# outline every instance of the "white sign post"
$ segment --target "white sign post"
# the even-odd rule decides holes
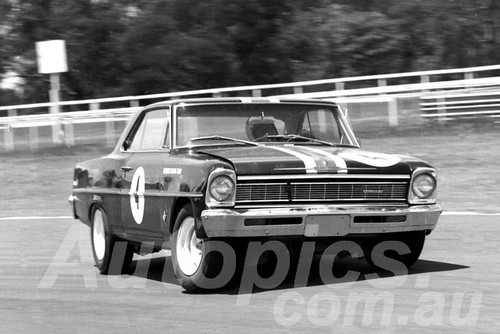
[[[53,143],[58,144],[62,144],[62,132],[60,119],[57,115],[60,111],[60,79],[59,77],[60,73],[68,71],[66,52],[65,41],[63,40],[51,40],[49,41],[37,42],[36,47],[39,73],[44,74],[50,74],[50,86],[49,97],[52,104],[50,108],[50,113],[56,115],[55,121],[52,126],[52,133]]]

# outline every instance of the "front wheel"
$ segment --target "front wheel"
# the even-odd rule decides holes
[[[215,289],[224,287],[229,283],[235,272],[236,266],[236,257],[235,252],[229,244],[221,240],[201,239],[196,236],[195,221],[191,205],[187,205],[182,208],[177,217],[174,226],[172,238],[172,262],[174,273],[183,288],[189,292],[197,292],[203,289]]]
[[[97,207],[93,212],[92,216],[91,233],[91,240],[93,255],[96,266],[101,274],[120,274],[128,271],[131,263],[134,251],[132,247],[125,241],[117,241],[113,235],[109,224],[107,216],[103,209]]]

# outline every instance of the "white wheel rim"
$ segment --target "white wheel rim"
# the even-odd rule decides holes
[[[96,210],[94,214],[93,225],[93,243],[94,251],[96,256],[100,261],[104,259],[105,253],[105,248],[106,244],[105,233],[103,218],[102,214],[100,210]]]
[[[194,219],[193,217],[187,217],[181,224],[177,232],[176,251],[177,260],[179,268],[185,275],[190,276],[194,274],[198,269],[201,263],[202,255],[201,245],[202,240],[196,237]]]

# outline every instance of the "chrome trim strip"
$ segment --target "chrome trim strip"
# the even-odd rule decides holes
[[[378,208],[385,209],[389,211],[394,209],[409,208],[408,204],[389,202],[380,202],[376,203],[366,203],[360,204],[354,203],[346,205],[345,203],[339,204],[338,205],[329,203],[325,203],[320,205],[288,204],[285,205],[281,204],[263,204],[258,206],[258,209],[275,208],[292,209],[305,210],[309,210],[327,208],[342,208],[342,210],[349,208]],[[237,205],[233,209],[257,209],[256,205]]]
[[[294,174],[289,175],[287,174],[282,174],[280,175],[249,175],[237,176],[237,181],[255,181],[272,180],[283,181],[284,179],[293,180],[299,179],[303,180],[314,179],[378,179],[401,180],[409,180],[411,175],[401,174],[387,174],[389,175],[379,174],[376,175],[372,174],[300,174],[302,175]]]
[[[289,207],[273,208],[255,208],[246,210],[226,209],[209,209],[201,212],[201,221],[208,237],[256,237],[287,236],[318,237],[336,237],[346,235],[375,234],[397,232],[422,231],[433,231],[443,209],[438,205],[429,205],[398,207],[393,206],[381,207],[366,206],[362,207],[342,206],[334,206],[328,205],[317,207],[304,206],[298,209]],[[282,217],[302,219],[302,224],[295,224],[251,226],[245,226],[246,219],[278,219]],[[355,217],[401,216],[406,215],[406,222],[366,223],[354,223]],[[331,218],[339,224],[324,224]],[[314,223],[321,220],[322,224]]]
[[[120,195],[120,190],[118,189],[114,189],[94,188],[90,188],[92,189],[86,188],[77,188],[72,190],[73,195],[74,194],[87,194],[98,195],[102,194],[111,195]],[[127,192],[127,196],[129,196],[128,194]]]
[[[253,103],[260,104],[270,104],[283,103],[297,105],[304,105],[325,106],[331,108],[339,108],[337,103],[324,100],[298,99],[285,99],[277,97],[248,97]],[[175,101],[168,101],[174,106],[180,106],[185,107],[213,105],[241,104],[242,102],[241,97],[236,97],[232,98],[228,98],[212,99],[211,98],[201,99],[182,99]]]
[[[172,109],[171,118],[172,116],[172,122],[171,126],[172,134],[171,140],[172,139],[171,143],[171,147],[174,148],[179,148],[177,145],[178,134],[177,131],[177,120],[178,122],[177,115],[177,109],[179,105],[181,105],[182,107],[183,104],[175,104]]]
[[[169,153],[169,148],[165,147],[160,147],[156,149],[138,150],[125,150],[122,148],[120,148],[120,153]]]
[[[343,113],[339,105],[337,105],[338,115],[340,122],[339,122],[343,133],[347,134],[347,138],[349,141],[349,143],[359,148],[361,146],[360,145],[347,118]]]
[[[86,188],[78,188],[72,190],[72,194],[80,194],[103,195],[118,195],[129,196],[128,192],[122,192],[119,190],[97,189],[91,188],[92,189]],[[143,196],[154,197],[186,197],[199,198],[204,196],[200,193],[174,192],[168,192],[170,193],[146,190]]]
[[[159,192],[161,193],[154,194],[146,193],[145,195],[152,197],[162,197],[166,198],[171,197],[182,197],[199,198],[203,197],[203,194],[199,193],[195,193],[177,192],[166,193],[164,192]]]
[[[311,202],[321,202],[325,204],[332,203],[358,202],[362,202],[366,205],[371,205],[375,199],[370,199],[362,198],[360,199],[302,199],[296,199],[292,201],[296,202],[300,202],[304,203]],[[279,203],[291,203],[288,199],[264,200],[257,200],[253,199],[251,200],[238,200],[237,203],[239,204],[254,203],[258,203],[260,208],[262,203],[270,202]],[[382,200],[392,203],[389,205],[394,205],[394,202],[406,203],[406,199],[389,199],[385,198]],[[240,208],[243,207],[238,205],[234,207]],[[254,208],[257,206],[254,204],[253,206],[249,206]]]
[[[283,103],[297,105],[307,105],[324,106],[336,110],[341,120],[340,123],[342,130],[347,136],[349,140],[349,144],[359,148],[360,146],[348,124],[337,103],[325,100],[291,99],[284,99],[277,97],[254,97],[256,98],[251,97],[247,98],[222,98],[219,100],[202,99],[182,100],[174,101],[170,102],[173,109],[171,113],[172,117],[171,132],[172,132],[171,149],[181,149],[185,148],[192,149],[192,146],[177,146],[177,108],[180,107],[203,106],[208,104],[211,105],[228,105],[241,103],[274,104]],[[159,107],[162,107],[164,102],[159,102]]]
[[[404,181],[378,182],[310,182],[289,182],[240,183],[236,186],[236,203],[240,204],[245,203],[279,202],[279,203],[302,202],[362,202],[384,201],[391,202],[406,202],[408,182]]]
[[[315,183],[295,182],[291,182],[290,185],[329,185],[333,184],[344,185],[407,185],[407,183],[405,182],[393,182],[390,181],[386,182],[347,182],[349,183],[341,182],[327,182]],[[274,185],[285,185],[289,184],[286,182],[273,182],[271,183],[241,183],[236,185],[239,186],[253,186]]]
[[[360,168],[356,167],[346,168],[345,170],[340,168],[334,167],[330,168],[326,167],[316,167],[315,169],[316,171],[320,171],[326,173],[347,174],[349,170],[350,171],[356,170],[361,171],[369,171],[377,169],[375,168],[366,168],[362,167]],[[302,171],[307,171],[307,169],[305,168],[291,168],[286,167],[288,168],[274,168],[275,173],[276,172],[285,171],[291,171],[295,172]]]

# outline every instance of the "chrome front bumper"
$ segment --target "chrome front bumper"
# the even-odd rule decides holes
[[[442,210],[438,204],[431,205],[401,206],[333,206],[329,205],[309,207],[230,209],[207,209],[202,212],[201,219],[204,230],[208,237],[262,237],[285,236],[323,237],[344,236],[350,234],[373,234],[411,231],[434,230]]]

